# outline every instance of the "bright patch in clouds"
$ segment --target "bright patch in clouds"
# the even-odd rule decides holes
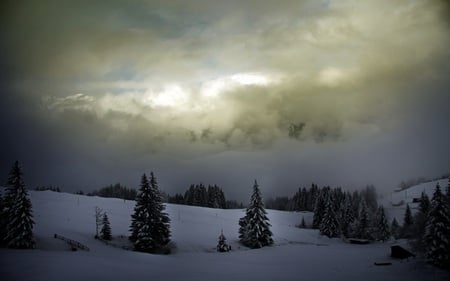
[[[270,83],[271,81],[268,76],[262,75],[263,74],[249,73],[240,73],[231,76],[230,79],[235,82],[242,85],[266,85]]]
[[[155,106],[168,107],[181,107],[187,103],[189,99],[189,95],[180,85],[174,84],[169,84],[164,87],[162,91],[154,93],[150,93],[147,98],[151,105]]]
[[[228,76],[226,76],[204,82],[201,87],[201,92],[203,96],[210,97],[217,97],[220,93],[228,91],[240,86],[266,86],[273,83],[277,82],[279,80],[275,75],[271,75],[259,73],[239,73]]]

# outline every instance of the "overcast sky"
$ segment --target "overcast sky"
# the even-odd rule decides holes
[[[37,185],[59,185],[65,191],[89,190],[117,182],[136,188],[142,173],[154,171],[162,189],[170,193],[185,190],[191,183],[219,184],[229,197],[245,201],[251,191],[253,180],[257,178],[265,195],[292,195],[299,186],[310,186],[311,182],[326,185],[358,188],[370,183],[383,190],[390,190],[402,180],[421,176],[434,177],[450,171],[450,37],[449,2],[436,0],[418,1],[387,0],[365,1],[209,1],[84,1],[45,0],[41,1],[5,1],[0,10],[0,82],[1,180],[5,180],[12,163],[17,159],[23,164],[27,186],[33,189]]]

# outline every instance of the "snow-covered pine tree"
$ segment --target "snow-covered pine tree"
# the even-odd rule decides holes
[[[136,200],[136,204],[134,209],[134,213],[130,216],[132,217],[130,229],[132,235],[128,238],[134,243],[136,243],[138,238],[138,234],[143,231],[143,226],[145,223],[145,217],[147,216],[148,212],[147,206],[149,201],[149,192],[150,194],[149,186],[149,182],[145,173],[141,178],[140,188],[137,195]],[[135,247],[136,249],[136,244]]]
[[[412,230],[413,224],[413,219],[412,214],[410,209],[409,204],[406,204],[406,208],[404,216],[403,224],[401,230],[401,237],[404,238],[411,238],[413,229]]]
[[[218,239],[217,251],[220,252],[227,252],[231,250],[231,248],[226,242],[226,238],[223,234],[223,231],[221,231],[221,233]]]
[[[34,248],[35,244],[33,233],[33,228],[34,222],[32,218],[32,205],[27,192],[22,176],[22,171],[17,160],[11,169],[7,183],[7,188],[4,200],[6,233],[4,241],[7,247],[13,248],[28,249]]]
[[[429,212],[431,205],[429,198],[425,192],[422,192],[419,205],[418,211],[414,217],[414,225],[412,233],[415,240],[413,246],[420,251],[424,251],[426,246],[425,243],[424,238],[426,230],[426,226]]]
[[[241,227],[239,231],[242,237],[240,241],[246,246],[253,248],[259,248],[273,244],[272,233],[270,229],[270,223],[265,211],[264,206],[259,188],[256,179],[253,188],[253,192],[250,203],[246,211],[245,217],[240,219],[239,223]]]
[[[247,234],[247,224],[248,226],[247,220],[247,216],[245,216],[239,219],[239,237],[240,241],[244,244],[246,244]]]
[[[340,229],[338,220],[336,214],[334,210],[335,206],[333,199],[332,193],[328,193],[324,201],[325,203],[325,209],[321,223],[319,229],[321,234],[326,236],[330,238],[334,237],[338,237],[340,233]]]
[[[450,268],[450,211],[448,206],[445,202],[445,199],[440,189],[439,183],[437,185],[431,201],[431,209],[429,213],[425,239],[427,249],[426,254],[427,258],[431,260],[432,263],[440,267]]]
[[[372,238],[370,232],[370,218],[367,205],[365,199],[361,198],[359,209],[359,213],[358,220],[356,225],[355,234],[356,238],[365,239],[370,239]]]
[[[341,211],[341,220],[340,224],[341,228],[341,232],[345,237],[349,237],[351,232],[351,224],[352,226],[355,220],[355,216],[352,202],[351,201],[351,195],[347,194],[345,198],[344,203],[342,206]]]
[[[376,216],[376,239],[383,242],[388,240],[390,236],[390,232],[387,218],[384,209],[382,205],[378,207],[378,208]]]
[[[151,173],[150,182],[145,174],[142,176],[140,189],[136,201],[135,211],[132,217],[132,221],[130,229],[132,233],[130,239],[134,244],[135,250],[145,252],[155,252],[157,251],[170,242],[170,220],[168,216],[164,211],[165,208],[162,202],[162,198],[157,185],[156,179],[153,173]]]
[[[329,192],[329,188],[322,188],[319,192],[319,193],[316,199],[313,218],[312,228],[316,229],[320,228],[320,227],[325,209],[325,201],[327,197]]]
[[[400,236],[400,227],[395,217],[394,217],[391,224],[390,231],[392,235],[395,239],[398,239]]]
[[[149,210],[152,233],[153,238],[158,246],[163,246],[167,245],[170,241],[170,219],[167,213],[164,212],[165,206],[163,203],[163,199],[159,190],[156,178],[151,171],[150,180],[150,192],[151,204],[149,204]]]
[[[111,240],[112,238],[111,233],[111,229],[109,220],[107,215],[106,212],[103,214],[102,223],[102,228],[100,232],[102,240]]]

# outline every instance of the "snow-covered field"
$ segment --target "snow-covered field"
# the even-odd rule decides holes
[[[347,244],[339,239],[330,239],[320,236],[316,230],[302,229],[295,227],[304,218],[308,225],[311,221],[313,214],[276,211],[268,210],[275,242],[274,246],[261,249],[249,250],[238,243],[238,219],[244,215],[243,210],[223,210],[167,204],[167,211],[171,218],[172,241],[177,245],[172,255],[165,256],[140,253],[110,246],[94,239],[95,231],[94,207],[98,206],[108,213],[114,237],[127,234],[135,201],[83,196],[63,193],[30,191],[30,196],[33,204],[34,216],[36,223],[34,230],[37,242],[37,250],[18,250],[0,249],[0,280],[129,280],[281,280],[449,280],[449,273],[437,269],[425,263],[421,257],[405,262],[389,258],[390,246],[395,242],[364,245]],[[78,241],[88,246],[91,250],[71,252],[65,242],[52,238],[55,233]],[[227,238],[233,250],[227,253],[214,252],[221,229]],[[373,262],[391,261],[391,266],[375,266]],[[392,210],[399,213],[402,206]]]

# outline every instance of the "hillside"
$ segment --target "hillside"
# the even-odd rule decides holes
[[[425,192],[429,197],[431,201],[436,186],[438,182],[442,190],[444,193],[449,181],[448,179],[441,179],[437,180],[419,184],[406,189],[401,191],[393,192],[389,196],[385,198],[380,202],[385,208],[391,220],[395,217],[399,223],[402,223],[404,214],[406,209],[406,204],[409,205],[413,214],[415,213],[418,207],[419,203],[417,202],[413,202],[415,198],[419,199],[422,192]]]
[[[172,220],[171,228],[173,242],[177,245],[173,255],[163,256],[133,252],[110,246],[94,239],[95,230],[94,207],[98,206],[108,213],[110,220],[113,234],[120,243],[119,235],[127,236],[134,202],[107,198],[91,197],[46,191],[40,192],[31,191],[30,195],[33,205],[35,220],[35,233],[37,241],[37,250],[16,250],[0,249],[0,275],[3,280],[143,280],[340,280],[431,280],[446,280],[447,274],[428,265],[420,258],[405,263],[389,258],[390,244],[350,245],[338,239],[329,239],[319,235],[317,231],[296,228],[302,217],[309,223],[312,217],[311,213],[297,213],[268,210],[268,215],[273,226],[275,246],[254,250],[243,247],[237,242],[238,228],[238,220],[243,214],[243,210],[224,210],[168,204],[166,209]],[[65,242],[52,238],[55,233],[74,239],[88,246],[91,250],[72,252]],[[232,253],[215,253],[218,235],[222,229],[233,249]],[[373,265],[377,261],[391,261],[393,266],[381,267]]]

